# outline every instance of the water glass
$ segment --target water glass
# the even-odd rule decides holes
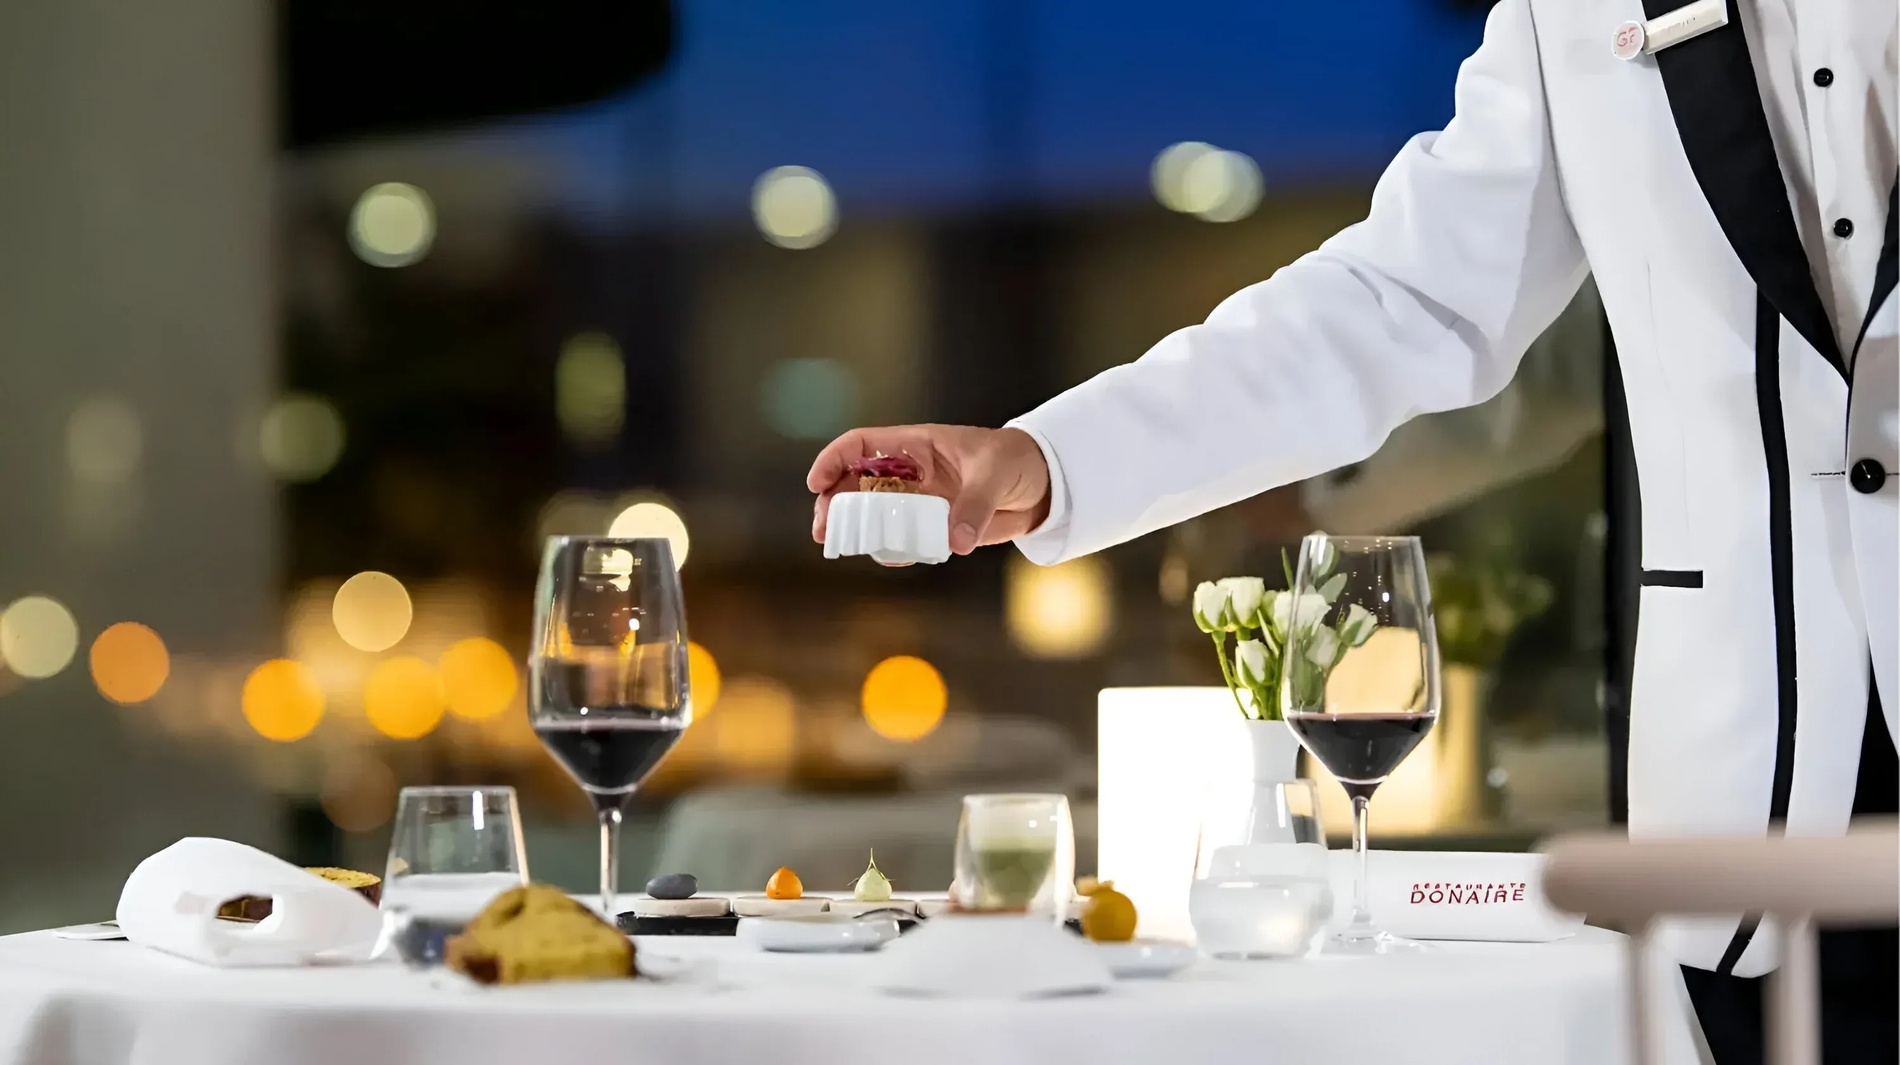
[[[1231,818],[1210,818],[1204,821],[1197,843],[1193,880],[1189,894],[1189,914],[1201,951],[1219,959],[1280,958],[1307,955],[1318,945],[1332,911],[1332,894],[1316,789],[1311,781],[1299,780],[1274,784],[1257,804],[1244,831],[1238,831]],[[1253,842],[1262,838],[1286,842]]]
[[[956,845],[956,878],[951,896],[956,909],[975,912],[1028,914],[1060,923],[1067,915],[1073,891],[1075,856],[1074,831],[1067,797],[1057,794],[977,794],[964,797]]]
[[[528,883],[528,869],[516,795],[512,787],[406,787],[400,794],[383,885],[384,942],[407,962],[429,965],[440,961],[443,941],[456,932],[501,892]]]

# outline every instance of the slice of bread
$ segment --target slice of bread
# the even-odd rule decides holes
[[[560,890],[546,885],[529,885],[500,894],[457,935],[446,941],[445,961],[452,968],[483,984],[513,984],[562,980],[624,978],[636,975],[633,941]]]
[[[370,873],[332,867],[307,867],[305,871],[352,890],[362,896],[373,905],[379,904],[382,890],[382,879]],[[248,922],[262,921],[272,913],[272,901],[269,897],[243,896],[222,902],[217,915],[220,919]]]

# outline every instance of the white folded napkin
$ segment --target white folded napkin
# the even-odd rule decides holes
[[[143,860],[128,878],[117,907],[116,919],[128,940],[173,955],[218,966],[274,966],[302,964],[316,960],[366,960],[374,947],[382,923],[377,908],[360,895],[250,846],[215,838],[186,838]],[[242,896],[271,897],[273,913],[260,923],[221,921],[215,915],[224,902]]]
[[[1582,927],[1583,918],[1555,911],[1544,898],[1541,885],[1545,856],[1537,854],[1473,852],[1375,851],[1369,852],[1369,905],[1374,923],[1392,934],[1413,939],[1509,942],[1546,942],[1571,937]],[[1338,928],[1350,921],[1355,864],[1351,850],[1334,850],[1329,854],[1335,901],[1332,922]]]

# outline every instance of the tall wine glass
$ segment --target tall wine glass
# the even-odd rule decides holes
[[[1284,641],[1281,701],[1287,723],[1305,748],[1339,780],[1353,801],[1356,871],[1352,922],[1334,936],[1330,949],[1338,953],[1378,954],[1419,948],[1417,944],[1385,933],[1371,922],[1367,888],[1368,806],[1373,793],[1430,731],[1440,709],[1440,668],[1424,554],[1417,537],[1340,537],[1317,534],[1304,538],[1291,590],[1274,598],[1273,621]]]
[[[677,572],[668,540],[661,538],[620,539],[553,536],[546,545],[536,594],[535,641],[530,657],[530,715],[535,734],[592,799],[600,823],[600,888],[602,913],[613,919],[618,878],[618,845],[623,808],[634,791],[677,741],[691,719],[686,625]]]

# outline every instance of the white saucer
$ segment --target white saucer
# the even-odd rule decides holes
[[[831,899],[827,911],[828,913],[854,917],[869,913],[887,910],[914,917],[917,912],[917,902],[911,899],[894,898],[880,902],[863,902],[852,899]]]
[[[765,951],[809,953],[846,952],[862,952],[876,949],[899,935],[899,928],[895,917],[877,916],[850,918],[822,914],[806,916],[782,917],[746,917],[739,920],[735,935],[740,942]]]
[[[1119,978],[1149,978],[1164,977],[1187,968],[1197,960],[1197,950],[1183,944],[1149,940],[1133,941],[1095,944],[1096,949],[1115,976]]]

